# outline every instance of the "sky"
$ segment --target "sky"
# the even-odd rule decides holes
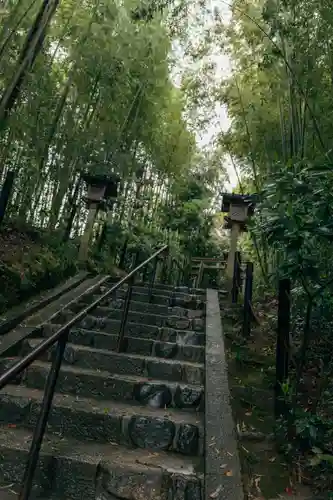
[[[227,131],[230,126],[230,121],[228,114],[227,107],[223,105],[217,104],[215,110],[217,118],[207,129],[201,132],[200,137],[198,137],[198,145],[203,146],[208,145],[217,134],[221,131]],[[216,66],[216,77],[218,81],[229,76],[231,72],[231,62],[227,54],[220,53],[210,57]],[[229,23],[231,16],[231,12],[227,2],[223,2],[220,0],[211,0],[205,4],[209,6],[211,11],[218,9],[221,16],[226,25]],[[229,177],[229,181],[227,188],[231,191],[237,184],[237,177],[231,162],[230,163],[226,157],[225,164]]]
[[[215,115],[211,122],[206,129],[197,132],[197,142],[200,147],[208,146],[220,131],[227,131],[230,125],[230,121],[226,106],[217,104],[215,110]],[[231,71],[231,62],[227,54],[219,53],[209,58],[216,64],[216,78],[218,81],[229,76]],[[217,8],[221,17],[226,24],[230,21],[231,13],[228,3],[221,0],[206,0],[206,5],[212,13]],[[231,163],[226,157],[225,164],[229,177],[229,182],[226,187],[231,191],[237,184],[237,176]],[[178,69],[176,70],[175,81],[176,84],[182,72],[183,59],[180,55]],[[209,16],[207,19],[207,27],[214,22],[213,16]],[[176,46],[174,51],[178,52],[178,48]]]

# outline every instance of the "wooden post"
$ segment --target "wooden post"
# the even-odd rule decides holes
[[[244,337],[249,337],[251,333],[252,308],[252,303],[253,281],[253,263],[248,262],[246,268],[246,276],[244,296],[243,322],[243,333]]]
[[[283,393],[282,386],[288,379],[289,358],[290,342],[289,338],[290,332],[290,314],[291,304],[290,295],[291,285],[289,279],[284,279],[279,281],[278,313],[277,337],[276,350],[276,373],[275,396],[275,416],[278,418],[285,413],[285,404],[283,400]]]
[[[0,227],[2,223],[6,212],[6,211],[13,187],[15,174],[14,171],[8,170],[6,176],[0,195]]]

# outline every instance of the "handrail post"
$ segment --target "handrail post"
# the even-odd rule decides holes
[[[134,282],[134,277],[133,275],[128,283],[128,287],[126,295],[121,324],[118,336],[117,347],[117,351],[118,353],[126,351],[125,332],[128,316],[132,294]]]
[[[251,333],[252,308],[252,303],[253,281],[253,262],[248,262],[246,266],[246,276],[244,296],[243,317],[243,334],[245,337],[249,337]]]
[[[34,431],[23,479],[21,490],[19,494],[19,500],[28,500],[31,492],[35,471],[38,463],[40,451],[47,424],[49,415],[53,400],[56,385],[58,378],[61,365],[69,334],[69,330],[59,338],[49,374],[46,382],[41,410]]]
[[[291,283],[289,279],[283,279],[279,281],[278,310],[277,341],[276,346],[276,373],[275,396],[275,416],[278,418],[285,413],[285,403],[283,400],[283,390],[282,385],[288,380],[289,357],[290,339],[289,341],[290,329],[290,317],[291,301],[290,299]]]
[[[155,283],[156,276],[158,263],[159,260],[157,256],[154,261],[152,276],[149,284],[148,297],[148,302],[151,303],[152,301],[153,288]]]
[[[128,287],[126,295],[124,307],[122,316],[120,328],[118,336],[117,347],[117,351],[118,353],[127,351],[126,350],[125,331],[127,322],[130,305],[133,289],[135,278],[135,274],[133,274],[128,282]],[[137,267],[140,255],[138,251],[135,255],[135,259],[133,265],[133,271]]]

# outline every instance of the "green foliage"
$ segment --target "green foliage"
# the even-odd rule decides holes
[[[324,452],[315,454],[320,462],[331,462],[321,458],[333,451],[325,449],[325,443],[331,442],[332,427],[326,418],[333,388],[327,382],[333,376],[331,363],[333,296],[332,251],[333,232],[332,213],[333,200],[332,159],[332,45],[333,21],[331,5],[328,1],[309,0],[281,2],[266,0],[232,2],[232,18],[228,27],[221,27],[220,46],[225,48],[233,60],[233,71],[216,89],[216,95],[220,102],[227,105],[231,123],[230,130],[219,135],[218,144],[227,159],[231,159],[240,179],[238,189],[258,193],[260,201],[244,245],[256,262],[255,281],[276,292],[278,278],[290,278],[292,285],[292,340],[293,348],[290,370],[290,394],[286,395],[290,407],[283,439],[289,443],[291,455],[317,447]]]
[[[22,301],[28,299],[33,295],[39,292],[53,287],[73,275],[77,270],[76,260],[77,250],[75,246],[67,245],[65,249],[62,244],[57,243],[54,239],[47,243],[47,237],[43,236],[39,237],[35,234],[33,240],[28,239],[28,243],[32,244],[29,248],[29,252],[22,255],[22,259],[17,259],[9,254],[7,259],[0,261],[0,281],[2,286],[0,297],[0,313],[8,308],[18,304]],[[18,245],[12,244],[8,246],[8,252],[16,253],[17,246],[23,244],[20,240]],[[1,238],[3,231],[0,235],[0,242],[5,241]]]
[[[105,271],[118,263],[121,249],[126,246],[130,254],[139,249],[143,255],[148,255],[160,245],[171,241],[176,253],[190,245],[189,251],[195,255],[205,253],[211,225],[208,200],[220,166],[217,161],[199,153],[194,132],[186,119],[191,100],[184,88],[175,87],[170,77],[173,64],[171,57],[175,36],[179,37],[189,5],[188,1],[145,1],[131,0],[81,3],[76,0],[67,0],[59,3],[31,68],[23,77],[13,106],[8,114],[7,126],[0,131],[0,184],[9,168],[16,173],[14,193],[8,209],[8,219],[23,222],[27,225],[44,229],[48,235],[56,230],[58,239],[62,239],[71,211],[75,208],[70,237],[76,243],[82,234],[87,218],[84,202],[86,185],[77,183],[81,172],[107,175],[115,172],[121,179],[117,201],[107,222],[107,241],[101,252],[97,250],[99,234],[106,217],[99,213],[95,223],[90,257],[98,261],[99,270],[106,261]],[[1,13],[3,23],[0,33],[0,86],[2,103],[15,81],[15,75],[27,35],[36,18],[40,6],[23,0],[14,6],[9,2],[7,11]],[[201,12],[202,2],[197,2],[193,7]]]

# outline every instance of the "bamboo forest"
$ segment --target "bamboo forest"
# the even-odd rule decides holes
[[[0,0],[0,407],[0,499],[89,500],[326,500],[333,499],[333,269],[333,119],[333,5],[327,0]],[[83,458],[75,460],[68,450],[79,448]]]

